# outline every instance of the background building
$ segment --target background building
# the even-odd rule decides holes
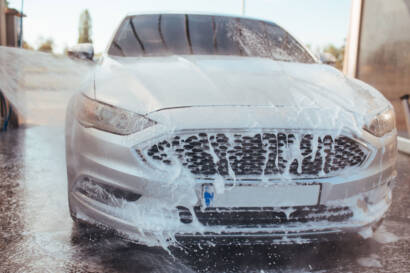
[[[19,12],[15,9],[8,8],[4,0],[0,0],[0,46],[6,46],[15,47],[20,46],[21,41],[22,37],[21,32],[21,16],[25,16]]]

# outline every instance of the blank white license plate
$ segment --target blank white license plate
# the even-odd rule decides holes
[[[205,207],[279,207],[302,206],[310,206],[318,204],[320,191],[320,185],[316,184],[312,185],[273,185],[265,186],[239,185],[232,187],[226,187],[223,193],[218,194],[212,184],[204,184],[202,187],[202,206]]]

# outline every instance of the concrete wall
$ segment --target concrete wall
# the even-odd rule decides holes
[[[351,26],[349,32],[345,70],[348,75],[359,78],[375,87],[383,93],[394,105],[397,117],[397,123],[399,131],[406,131],[404,112],[400,99],[402,95],[410,93],[410,0],[352,0]]]
[[[397,115],[398,126],[400,130],[405,130],[405,122],[403,108],[400,99],[401,96],[410,92],[410,0],[365,0],[363,8],[361,37],[360,42],[358,64],[357,77],[371,84],[383,92],[386,97],[392,102],[395,108]]]

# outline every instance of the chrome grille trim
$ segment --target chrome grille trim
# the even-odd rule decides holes
[[[219,175],[227,179],[254,178],[258,179],[262,176],[267,178],[280,177],[285,174],[293,178],[318,178],[335,176],[348,169],[361,166],[370,155],[370,151],[363,143],[345,135],[334,137],[331,131],[293,130],[287,130],[271,129],[251,131],[247,130],[210,130],[204,129],[192,131],[177,131],[170,135],[165,135],[147,143],[138,152],[143,154],[143,158],[155,163],[166,165],[182,164],[195,176],[205,178],[212,178]]]

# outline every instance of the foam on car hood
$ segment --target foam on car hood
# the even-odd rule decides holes
[[[318,64],[309,64],[281,62],[263,58],[225,56],[170,56],[166,57],[120,58],[106,58],[102,66],[97,69],[95,78],[96,98],[101,101],[118,103],[118,106],[144,114],[170,108],[192,106],[263,106],[310,108],[340,108],[345,111],[357,113],[361,115],[384,110],[389,104],[380,93],[371,87],[358,81],[346,77],[339,71],[329,66]]]

